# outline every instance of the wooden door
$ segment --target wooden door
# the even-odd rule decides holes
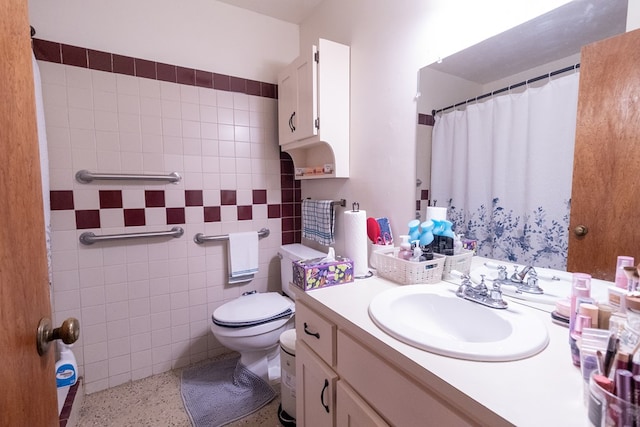
[[[51,317],[44,231],[43,210],[35,109],[29,26],[26,0],[5,0],[0,3],[0,99],[0,210],[2,229],[0,233],[0,322],[4,333],[0,355],[0,426],[53,426],[58,424],[54,367],[54,352],[50,350],[41,358],[37,352],[36,333],[39,321],[43,317]]]
[[[640,233],[638,229],[640,214],[640,29],[585,46],[582,50],[573,178],[567,271],[591,273],[593,277],[609,280],[614,280],[617,255],[634,256],[636,264],[640,263]],[[586,226],[589,232],[581,237],[574,232],[578,226]]]

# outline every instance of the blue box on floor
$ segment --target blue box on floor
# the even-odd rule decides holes
[[[294,261],[293,266],[293,282],[296,286],[305,291],[352,282],[354,281],[353,266],[353,261],[348,258],[337,256],[334,261],[326,261],[322,258]]]

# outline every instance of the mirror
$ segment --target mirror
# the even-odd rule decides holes
[[[580,50],[582,46],[625,32],[628,0],[576,0],[466,49],[425,67],[419,71],[419,87],[416,157],[416,215],[424,221],[431,182],[431,134],[433,122],[432,112],[476,97],[580,62]],[[438,206],[446,206],[444,201],[436,201]]]

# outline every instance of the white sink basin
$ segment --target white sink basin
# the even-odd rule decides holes
[[[525,315],[510,308],[503,310],[494,309],[457,297],[454,291],[439,286],[429,285],[407,285],[385,291],[376,296],[369,305],[369,314],[375,324],[388,334],[405,343],[424,350],[446,356],[475,361],[506,361],[522,359],[536,354],[546,347],[548,340],[547,328],[538,318],[531,315]]]

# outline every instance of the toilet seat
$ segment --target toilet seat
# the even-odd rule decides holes
[[[254,292],[245,294],[235,299],[224,304],[216,309],[212,316],[212,320],[215,325],[228,328],[239,328],[256,326],[275,321],[280,319],[289,318],[294,314],[295,308],[294,302],[290,299],[276,292],[259,293]]]

